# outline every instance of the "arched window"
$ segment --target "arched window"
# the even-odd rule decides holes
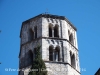
[[[25,65],[31,65],[33,62],[33,54],[31,50],[29,50],[26,54],[26,58],[27,64]]]
[[[70,59],[72,67],[76,68],[75,57],[74,53],[73,56],[71,52],[70,53]]]
[[[55,50],[55,56],[54,54],[55,57],[55,61],[60,61],[60,47],[56,47]]]
[[[33,62],[33,54],[31,50],[29,52],[29,57],[30,59],[29,58],[31,65]]]
[[[59,29],[57,28],[59,28],[57,24],[54,28],[54,37],[59,37]]]
[[[71,33],[69,36],[69,41],[73,44],[74,44],[73,35]]]
[[[29,31],[28,40],[31,41],[34,39],[34,33],[32,29],[29,29]]]
[[[52,61],[53,61],[53,46],[49,46],[49,60]]]
[[[35,33],[35,40],[37,37],[37,26],[34,27]]]
[[[53,26],[49,25],[49,37],[52,37],[52,27]]]

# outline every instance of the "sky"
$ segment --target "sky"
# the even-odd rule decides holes
[[[41,14],[47,12],[50,14],[65,16],[77,29],[78,46],[79,52],[79,56],[81,72],[81,75],[94,75],[100,66],[100,38],[100,0],[0,0],[0,31],[1,29],[0,36],[0,63],[1,61],[0,68],[0,75],[18,75],[18,72],[16,71],[7,71],[7,69],[18,69],[19,63],[19,59],[18,57],[20,49],[20,39],[19,35],[20,35],[21,26],[22,22],[35,16],[39,14]]]

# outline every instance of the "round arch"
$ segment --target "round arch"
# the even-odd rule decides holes
[[[49,61],[53,61],[53,54],[54,50],[53,52],[54,47],[55,46],[51,45],[49,47]]]
[[[59,37],[59,26],[56,24],[54,28],[54,37]]]
[[[48,29],[49,29],[49,37],[52,37],[52,32],[53,26],[50,22]]]

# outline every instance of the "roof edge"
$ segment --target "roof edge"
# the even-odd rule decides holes
[[[27,23],[34,19],[41,17],[50,18],[59,19],[64,20],[70,24],[73,28],[73,29],[77,31],[77,29],[65,16],[61,16],[49,14],[40,14],[36,16],[27,20],[22,23],[22,24]]]

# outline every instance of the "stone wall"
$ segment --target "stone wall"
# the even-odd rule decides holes
[[[45,63],[47,67],[48,75],[80,75],[80,73],[68,64],[66,63],[56,62],[58,63],[54,62],[47,62]]]
[[[30,22],[23,24],[21,31],[21,44],[27,43],[28,42],[29,30],[30,29],[32,29],[34,33],[34,28],[36,25],[37,27],[37,31],[38,35],[37,33],[37,38],[42,37],[42,22],[41,24],[42,20],[43,19],[39,18],[34,20],[33,20]]]
[[[48,75],[80,75],[80,71],[79,58],[78,53],[77,36],[76,31],[70,24],[70,23],[65,20],[57,18],[58,19],[54,18],[39,17],[31,20],[27,23],[23,23],[21,31],[21,37],[20,35],[21,40],[21,44],[19,58],[19,66],[20,68],[24,68],[27,69],[23,72],[19,72],[21,73],[18,75],[23,75],[24,72],[24,75],[28,75],[27,68],[29,71],[31,63],[30,65],[27,65],[27,63],[30,62],[25,59],[26,54],[30,49],[33,53],[33,58],[34,56],[34,48],[38,45],[36,44],[40,44],[41,46],[41,50],[42,58],[45,62],[48,71]],[[58,46],[60,47],[60,61],[50,61],[49,58],[49,46],[53,45],[54,49]],[[49,25],[51,25],[53,29],[54,32],[54,28],[57,24],[58,27],[59,37],[49,37]],[[29,41],[28,36],[29,38],[29,29],[32,29],[33,33],[34,31],[35,26],[37,26],[37,38],[32,40],[33,41]],[[74,69],[71,65],[71,63],[70,52],[75,55],[75,63],[76,67]],[[69,40],[69,32],[73,35],[73,39],[74,43],[72,44]],[[53,34],[54,36],[54,33]]]

